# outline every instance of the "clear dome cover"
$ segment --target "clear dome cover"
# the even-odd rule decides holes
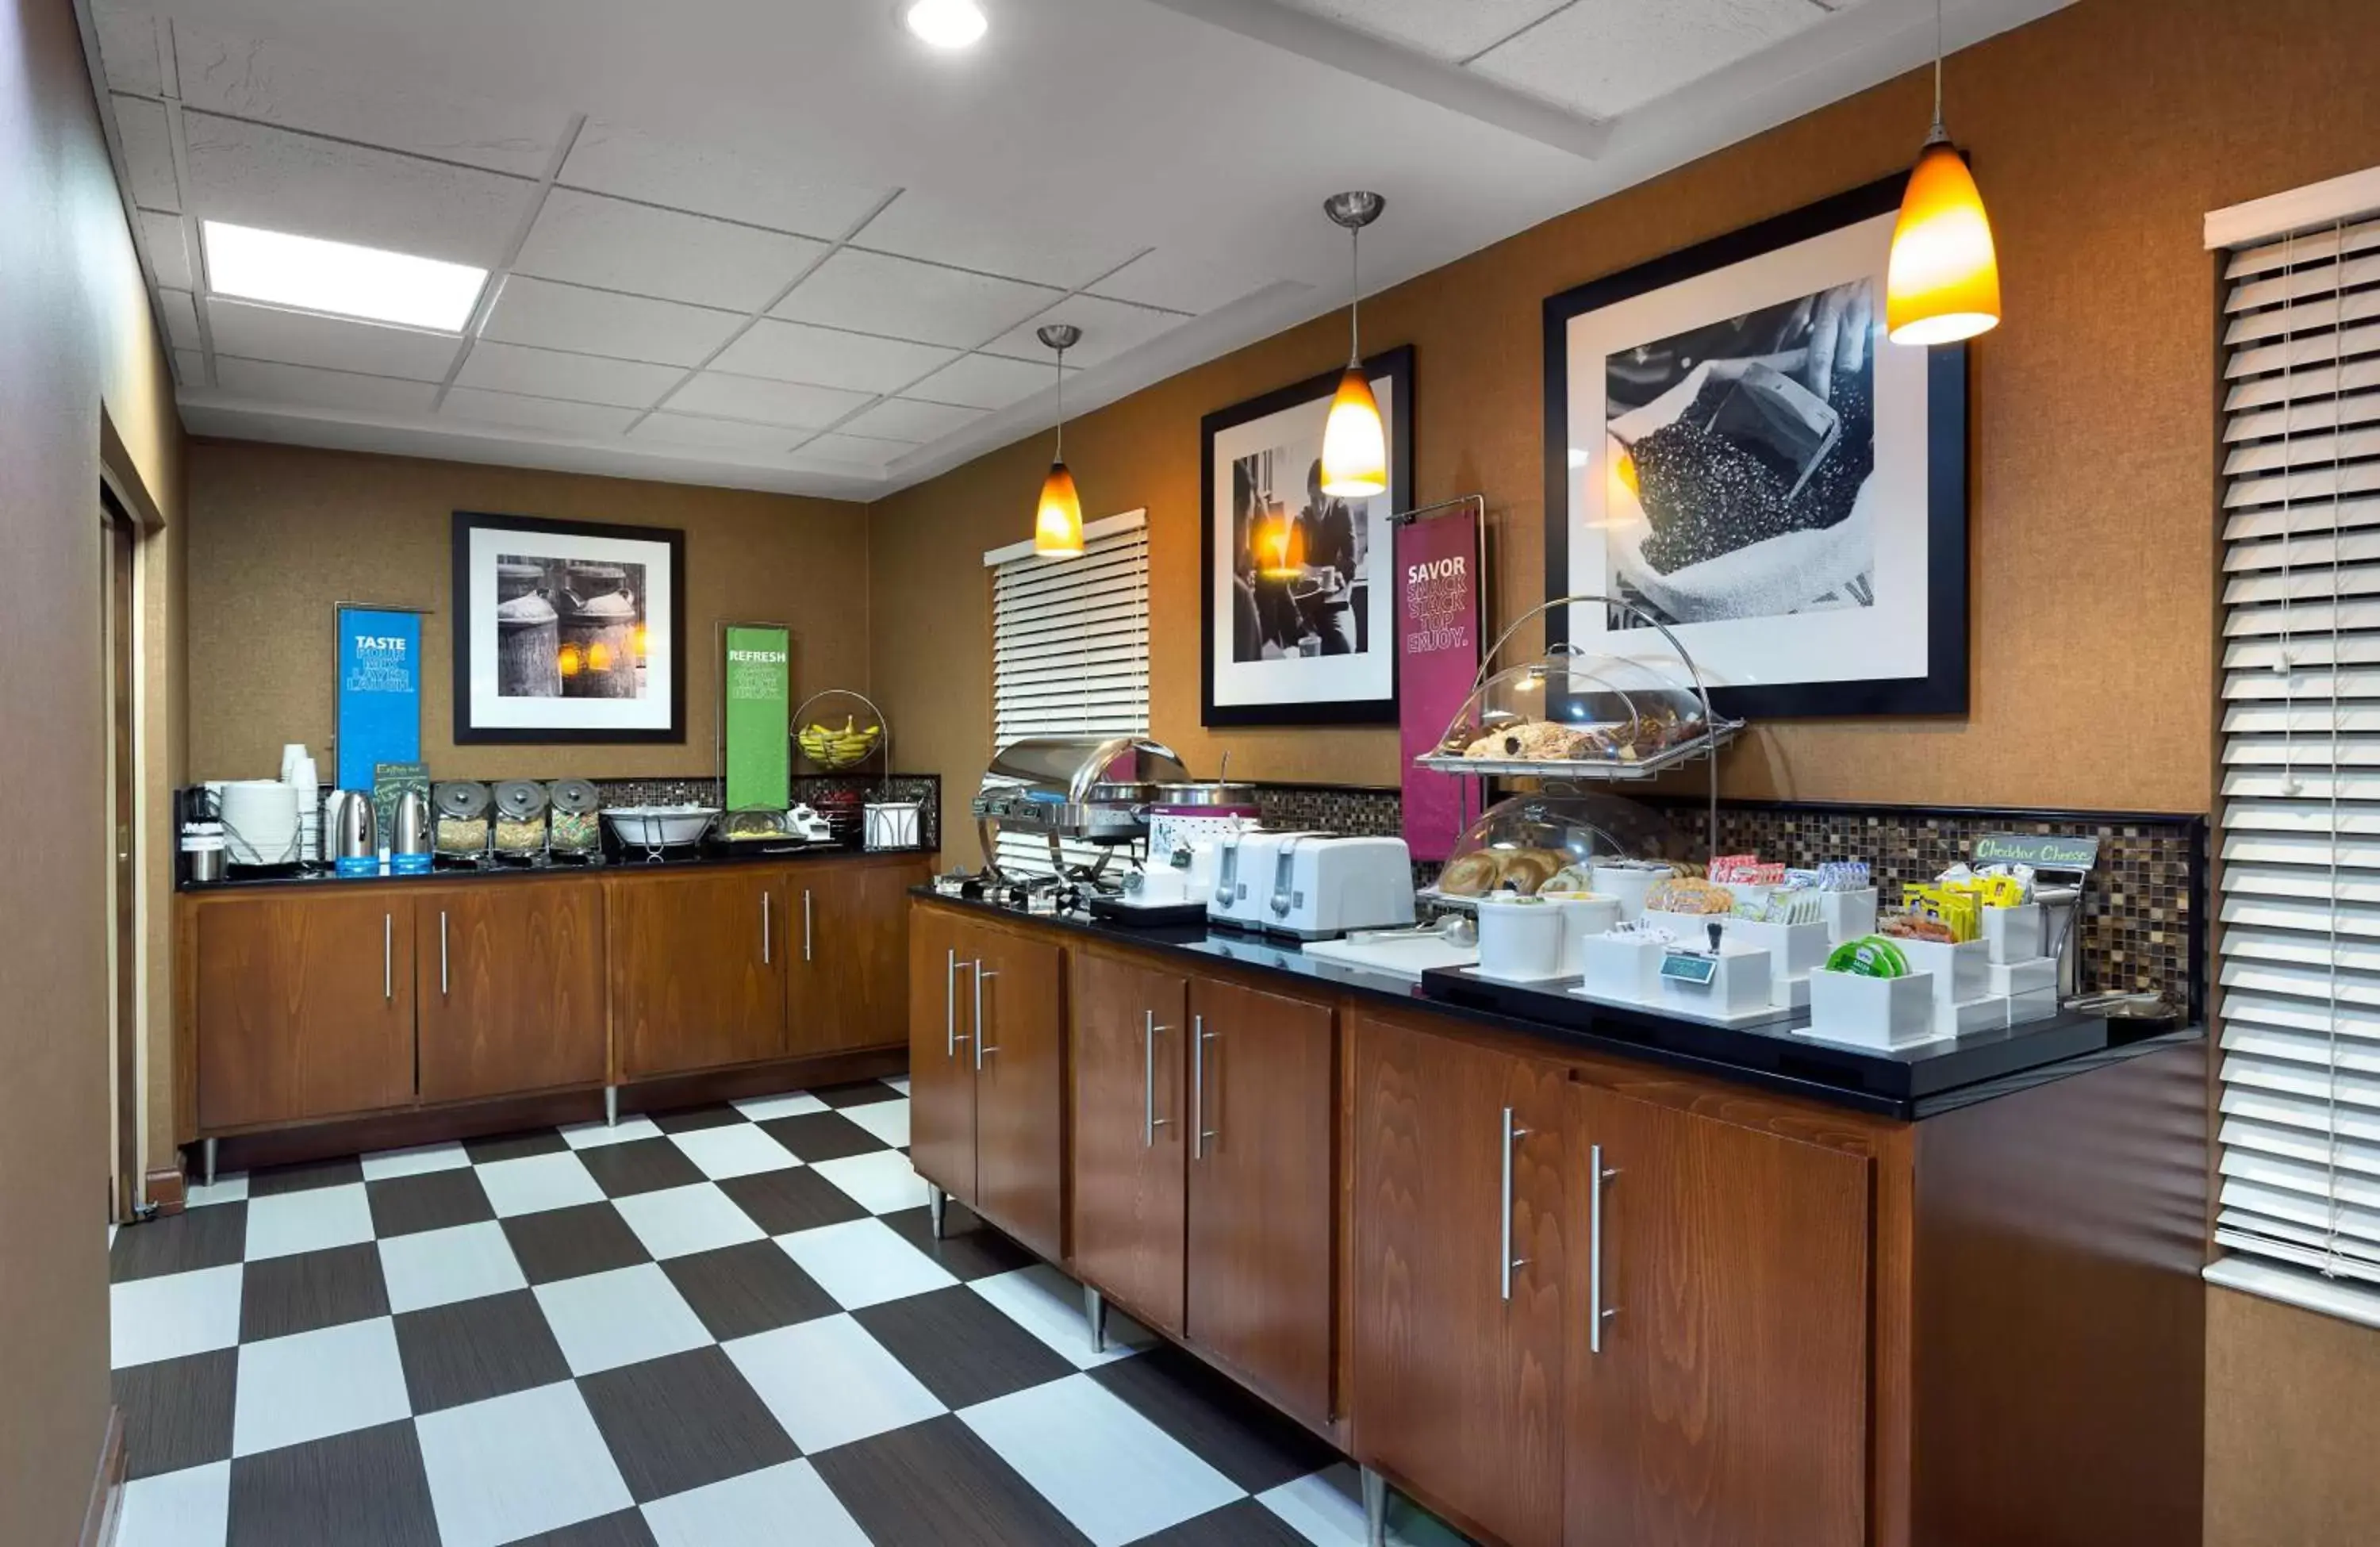
[[[1508,887],[1529,895],[1543,890],[1591,890],[1591,868],[1619,862],[1685,862],[1691,855],[1688,841],[1658,810],[1619,796],[1595,792],[1520,794],[1491,806],[1462,836],[1429,895],[1438,900],[1458,903]]]
[[[1665,667],[1621,656],[1558,653],[1496,672],[1473,691],[1441,739],[1430,760],[1484,765],[1478,772],[1504,772],[1504,765],[1570,765],[1578,773],[1627,774],[1671,761],[1684,749],[1707,744],[1707,728],[1700,698]]]

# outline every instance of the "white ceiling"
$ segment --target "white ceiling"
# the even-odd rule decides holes
[[[983,0],[992,30],[967,54],[934,55],[897,27],[893,0],[80,0],[133,226],[175,359],[185,420],[202,432],[869,499],[1049,424],[1056,370],[1034,329],[1062,320],[1085,331],[1068,359],[1067,409],[1089,408],[1345,302],[1345,239],[1318,213],[1323,195],[1351,186],[1386,192],[1390,210],[1364,243],[1366,289],[1396,282],[1923,62],[1934,45],[1932,0]],[[489,267],[495,276],[461,335],[385,327],[243,303],[207,291],[199,220],[220,219]],[[1952,48],[2058,8],[2070,0],[1951,0]]]

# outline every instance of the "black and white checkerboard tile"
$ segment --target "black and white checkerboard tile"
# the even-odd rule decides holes
[[[1105,1354],[1091,1351],[1075,1285],[953,1205],[948,1239],[930,1238],[924,1187],[908,1165],[906,1081],[892,1080],[232,1176],[193,1191],[187,1212],[117,1233],[111,1247],[115,1391],[126,1422],[130,1469],[119,1547],[487,1547],[532,1542],[562,1547],[1140,1542],[1183,1547],[1361,1543],[1364,1527],[1354,1473],[1312,1438],[1119,1316]],[[1452,1542],[1441,1527],[1399,1516],[1399,1540]]]

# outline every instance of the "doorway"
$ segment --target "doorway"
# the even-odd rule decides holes
[[[109,490],[101,491],[103,674],[105,706],[108,915],[109,1005],[110,1220],[120,1224],[134,1219],[140,1200],[139,920],[135,834],[138,769],[135,657],[137,652],[135,557],[140,530]]]

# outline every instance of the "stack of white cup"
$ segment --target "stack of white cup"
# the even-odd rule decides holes
[[[310,862],[320,860],[322,854],[321,831],[322,810],[317,763],[303,744],[285,744],[282,753],[281,781],[299,789],[299,859]]]

